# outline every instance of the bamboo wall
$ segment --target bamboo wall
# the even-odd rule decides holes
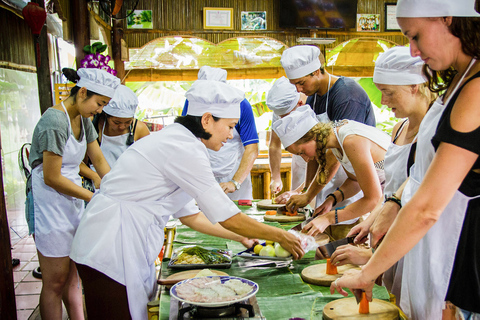
[[[190,35],[205,39],[214,43],[218,43],[229,38],[249,35],[266,36],[274,38],[290,46],[297,44],[296,39],[300,37],[310,36],[310,32],[306,30],[282,30],[279,26],[279,9],[283,0],[185,0],[181,1],[161,0],[154,1],[146,0],[140,0],[137,10],[152,10],[153,30],[138,30],[126,29],[126,23],[124,27],[124,37],[129,48],[139,48],[155,38],[171,35]],[[233,8],[234,12],[233,21],[233,30],[203,30],[203,7],[210,7]],[[406,44],[406,40],[399,32],[355,32],[349,32],[328,32],[326,36],[338,38],[335,43],[326,47],[334,47],[351,38],[360,37],[376,37],[392,41],[399,44]],[[267,31],[242,31],[240,23],[240,11],[267,11]],[[381,14],[381,31],[384,27],[384,4],[395,2],[397,0],[358,0],[357,13]],[[324,37],[326,32],[318,32],[317,37]]]
[[[6,9],[0,7],[0,62],[2,67],[11,67],[17,69],[13,66],[35,66],[35,57],[33,36],[31,30],[21,17]]]

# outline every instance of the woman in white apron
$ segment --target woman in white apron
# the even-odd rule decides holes
[[[473,181],[478,173],[478,129],[480,121],[478,110],[480,103],[480,82],[478,78],[480,64],[472,57],[480,55],[478,51],[479,15],[474,9],[474,0],[464,0],[452,7],[450,2],[442,0],[433,0],[418,2],[400,0],[397,4],[397,19],[403,32],[409,38],[412,56],[420,56],[428,66],[429,88],[448,88],[444,96],[436,101],[422,121],[417,138],[417,150],[409,181],[402,194],[402,208],[379,248],[361,272],[351,272],[332,284],[331,291],[337,290],[345,295],[342,287],[367,290],[367,298],[371,299],[371,290],[375,279],[404,255],[401,308],[411,319],[440,319],[448,315],[449,309],[443,310],[447,299],[464,309],[468,307],[467,318],[470,312],[478,313],[479,291],[479,269],[467,275],[468,266],[462,266],[462,259],[476,259],[478,265],[478,250],[471,250],[466,253],[458,241],[472,233],[478,234],[478,226],[470,220],[478,216],[478,200],[470,200],[479,196],[480,192],[465,192],[464,185],[479,186]],[[463,273],[463,287],[455,288],[459,281],[452,276],[452,269],[457,269],[457,275]],[[478,239],[473,238],[477,243],[468,244],[478,248]],[[443,79],[445,85],[439,85],[439,79]],[[464,256],[457,256],[462,251]],[[477,289],[470,289],[472,285]],[[476,297],[473,302],[471,296]]]
[[[136,141],[150,134],[148,127],[142,122],[134,118],[135,111],[138,105],[138,99],[135,93],[130,89],[123,85],[119,85],[112,100],[104,107],[103,112],[94,117],[93,122],[95,129],[98,134],[97,140],[104,155],[110,167],[112,167],[120,155],[131,145]],[[92,170],[81,168],[81,175],[92,180],[97,190],[100,185],[100,177],[94,171],[94,167],[87,158],[87,162]]]
[[[420,124],[435,96],[427,87],[426,79],[422,72],[423,62],[420,58],[411,57],[409,48],[398,46],[390,49],[380,55],[376,61],[373,79],[374,84],[382,93],[382,104],[390,108],[398,119],[406,118],[395,125],[392,131],[392,141],[385,156],[385,179],[384,198],[381,202],[381,206],[376,208],[367,219],[352,229],[348,236],[356,235],[356,243],[363,242],[371,229],[370,246],[376,247],[378,240],[383,237],[395,218],[400,208],[398,199],[402,196],[399,189],[407,179],[409,170],[413,163],[416,146],[415,138]],[[338,248],[331,258],[331,262],[339,266],[359,260],[358,256],[367,258],[361,261],[362,265],[366,263],[373,253],[367,248],[346,245]],[[387,289],[395,295],[398,305],[400,301],[401,278],[403,261],[401,260],[383,274],[383,282]]]
[[[303,255],[300,241],[293,235],[283,230],[260,223],[243,214],[224,192],[215,179],[211,167],[207,149],[220,150],[227,140],[233,137],[232,132],[240,115],[240,103],[245,97],[241,91],[221,82],[215,81],[197,80],[186,93],[189,104],[187,116],[177,118],[175,123],[136,142],[122,154],[110,172],[102,181],[100,190],[87,207],[74,239],[70,257],[75,261],[84,285],[87,311],[89,319],[147,319],[147,303],[152,297],[156,283],[154,262],[160,251],[164,240],[164,227],[171,215],[194,229],[211,235],[233,238],[233,232],[244,237],[266,239],[277,241],[297,259]],[[210,222],[206,224],[199,220],[206,216]]]
[[[338,190],[328,195],[323,205],[316,209],[317,217],[305,226],[303,231],[311,235],[315,235],[326,230],[329,226],[357,218],[373,209],[381,198],[384,183],[383,160],[390,141],[389,136],[376,128],[351,120],[345,120],[336,124],[318,122],[313,110],[307,106],[302,106],[274,124],[273,129],[277,134],[288,151],[301,156],[307,161],[316,159],[322,169],[317,178],[318,184],[326,184],[328,173],[325,169],[326,155],[326,150],[330,149],[347,173],[348,177]],[[362,189],[364,196],[360,199],[344,208],[330,211],[337,203],[357,194]],[[345,236],[350,230],[343,230],[336,226],[325,232],[333,239],[339,239]]]
[[[39,261],[42,272],[42,289],[40,297],[40,310],[43,319],[62,319],[62,298],[71,319],[83,319],[83,304],[81,287],[74,263],[70,260],[69,256],[72,242],[83,211],[83,201],[90,201],[93,193],[81,187],[81,179],[79,175],[79,166],[86,153],[90,156],[100,175],[106,174],[110,169],[99,148],[94,130],[89,117],[100,112],[113,95],[120,81],[114,76],[102,70],[96,69],[78,69],[79,80],[66,100],[50,108],[43,114],[33,133],[30,161],[32,168],[32,184],[35,218],[35,243],[38,251]]]

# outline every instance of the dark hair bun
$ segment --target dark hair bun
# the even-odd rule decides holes
[[[71,82],[76,83],[80,80],[80,78],[77,73],[76,70],[69,68],[64,68],[63,67],[62,72],[67,79],[67,80]]]

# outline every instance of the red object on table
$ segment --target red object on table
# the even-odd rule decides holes
[[[252,200],[238,200],[238,204],[244,206],[252,206]]]

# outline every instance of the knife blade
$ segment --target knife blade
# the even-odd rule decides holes
[[[322,245],[317,248],[317,253],[319,250],[321,254],[326,258],[330,258],[333,253],[340,246],[347,244],[353,244],[355,239],[356,235],[349,237],[338,240]]]
[[[362,297],[362,293],[365,291],[361,289],[353,289],[350,291],[352,291],[355,297],[357,304],[358,305],[361,301]]]

